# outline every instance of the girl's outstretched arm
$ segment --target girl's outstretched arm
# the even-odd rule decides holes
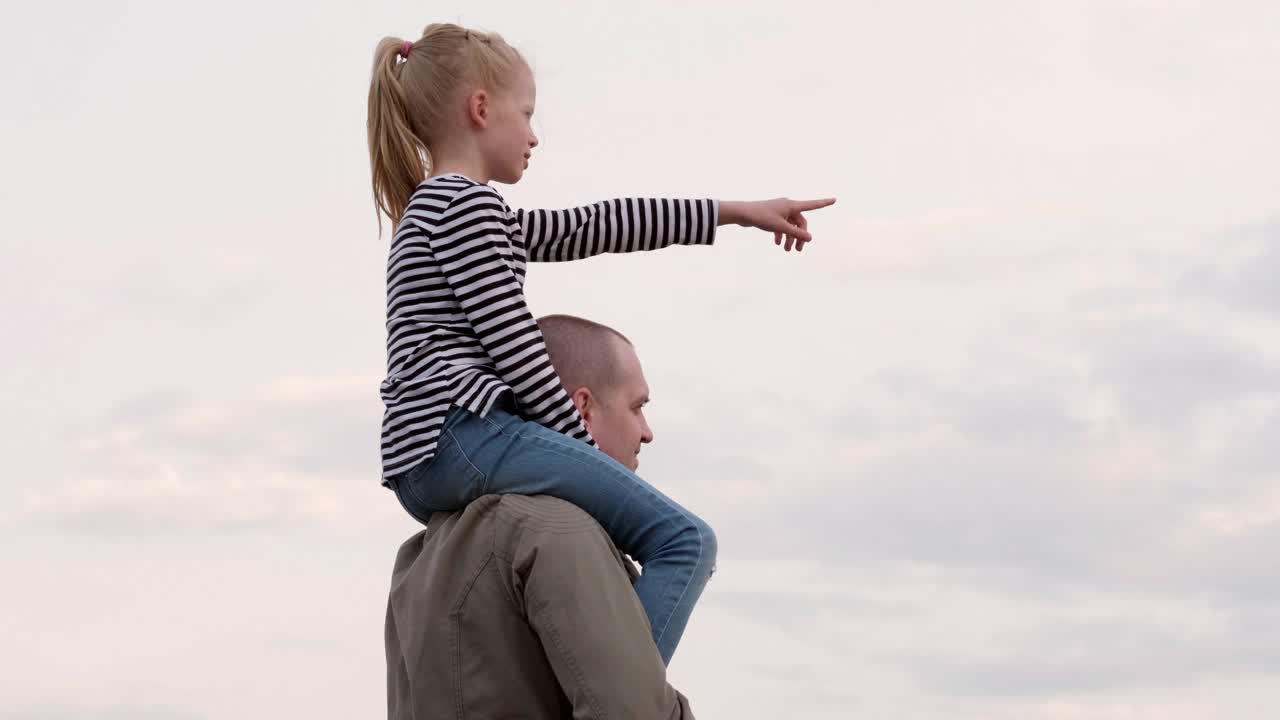
[[[658,249],[675,244],[712,244],[715,239],[715,227],[731,224],[762,229],[773,233],[777,246],[786,240],[785,251],[800,250],[813,239],[807,228],[806,212],[827,207],[837,202],[834,198],[800,201],[782,198],[754,202],[629,198],[606,201],[587,206],[562,210],[521,210],[516,213],[522,228],[530,262],[565,261],[587,258],[603,253],[619,253]]]
[[[654,250],[673,245],[711,245],[715,239],[715,228],[720,224],[718,202],[707,199],[675,199],[628,198],[603,201],[586,206],[559,210],[518,210],[516,214],[523,232],[529,261],[550,262],[584,259],[603,253],[619,253]]]

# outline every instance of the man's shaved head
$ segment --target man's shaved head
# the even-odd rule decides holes
[[[653,441],[653,432],[644,414],[645,405],[649,405],[649,386],[631,341],[613,328],[569,315],[549,315],[538,320],[538,325],[547,341],[547,351],[563,385],[600,451],[632,471],[640,467],[640,447]]]
[[[619,332],[599,323],[568,315],[549,315],[538,320],[553,365],[589,432],[600,450],[634,472],[638,468],[641,446],[653,441],[653,434],[643,410],[649,401],[649,388],[638,357],[630,341]]]
[[[552,364],[566,390],[571,393],[584,386],[597,394],[605,393],[620,380],[619,365],[621,350],[631,348],[631,342],[619,332],[605,325],[574,316],[558,314],[538,318],[537,323],[545,339]]]

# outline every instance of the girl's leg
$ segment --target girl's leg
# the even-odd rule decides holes
[[[694,606],[714,569],[717,540],[709,526],[613,459],[586,444],[496,408],[485,419],[464,411],[446,429],[440,445],[451,449],[437,458],[447,460],[439,469],[434,461],[411,486],[426,486],[438,481],[455,485],[441,476],[441,471],[481,476],[473,498],[485,494],[548,494],[576,504],[599,521],[617,545],[643,565],[643,573],[633,586],[649,617],[653,635],[664,662],[670,661]]]

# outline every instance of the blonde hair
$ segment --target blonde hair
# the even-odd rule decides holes
[[[374,198],[381,232],[382,213],[397,225],[415,188],[430,173],[432,145],[439,143],[448,129],[446,109],[460,87],[471,82],[491,90],[509,87],[515,70],[528,66],[521,54],[497,34],[472,30],[457,25],[439,23],[426,26],[421,38],[411,44],[394,36],[381,39],[376,48],[368,100],[368,141]]]

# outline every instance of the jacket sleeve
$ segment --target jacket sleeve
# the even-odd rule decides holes
[[[552,262],[582,259],[605,253],[621,253],[659,249],[672,245],[710,245],[714,243],[718,223],[719,203],[715,200],[627,198],[602,201],[587,206],[558,210],[520,210],[516,213],[524,235],[529,260],[535,262]]]
[[[616,549],[598,524],[588,519],[589,525],[540,533],[526,541],[526,570],[523,597],[528,620],[540,639],[555,674],[572,707],[574,719],[598,718],[687,720],[694,717],[687,699],[667,682],[665,668],[652,637],[649,623]]]
[[[485,185],[476,185],[463,190],[449,204],[427,241],[444,276],[481,344],[494,363],[497,374],[513,391],[522,414],[528,419],[588,443],[594,444],[568,394],[563,388],[550,360],[543,337],[525,301],[522,286],[508,262],[511,251],[508,235],[505,206],[495,190]]]

